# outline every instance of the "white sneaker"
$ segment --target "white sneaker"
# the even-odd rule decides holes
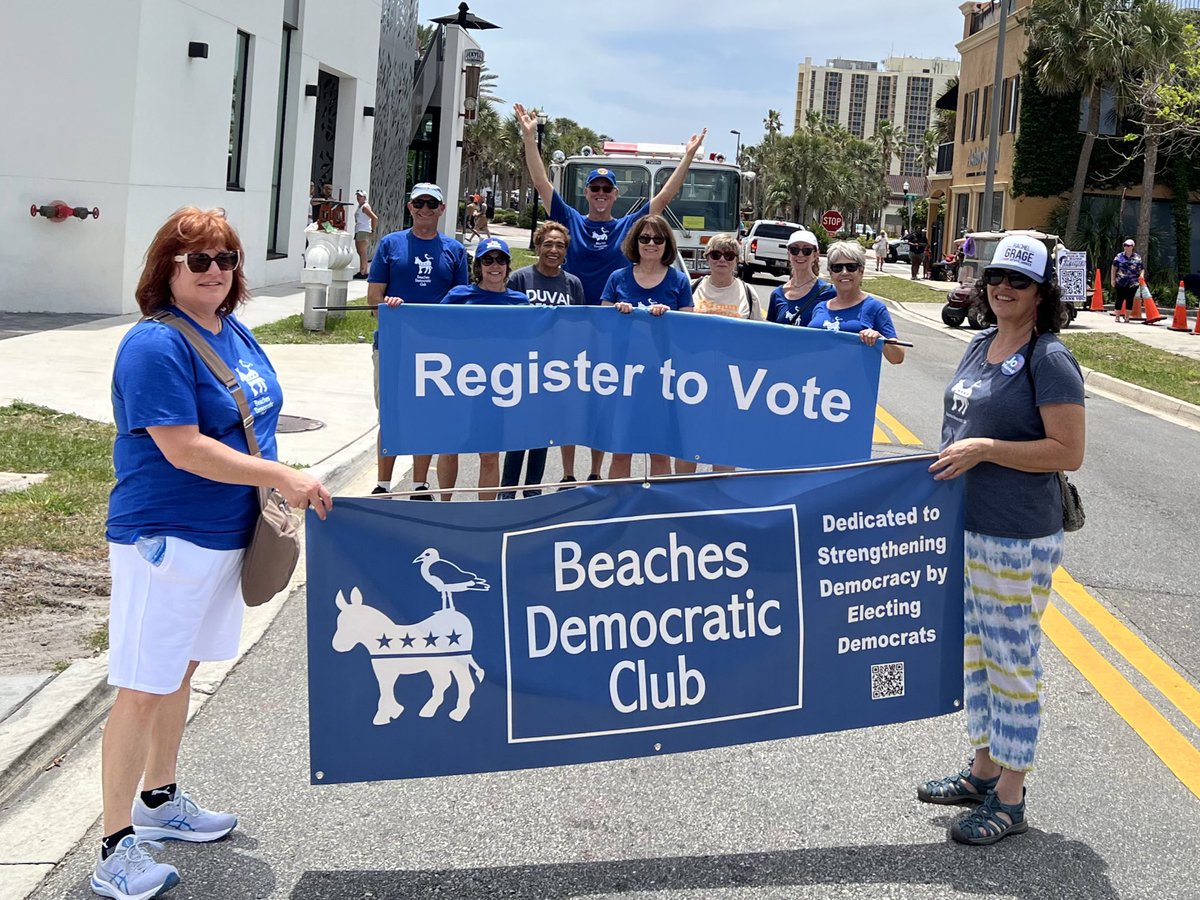
[[[139,796],[135,801],[132,814],[133,826],[139,838],[147,838],[153,840],[177,840],[193,842],[209,842],[222,839],[232,831],[238,822],[236,816],[230,813],[209,811],[196,804],[188,795],[177,788],[171,800],[153,809],[147,806]]]
[[[148,900],[162,895],[178,884],[180,879],[177,870],[169,865],[155,862],[149,849],[162,849],[162,844],[130,835],[122,839],[115,850],[106,858],[98,861],[91,878],[91,889],[98,895],[116,900]]]

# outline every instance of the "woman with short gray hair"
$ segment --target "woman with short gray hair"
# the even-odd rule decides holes
[[[826,255],[830,278],[836,291],[836,297],[818,304],[807,327],[838,331],[856,332],[864,344],[872,347],[881,339],[895,339],[897,335],[888,309],[881,301],[861,290],[866,264],[866,253],[857,241],[840,241],[829,245]],[[885,359],[894,364],[903,363],[905,350],[896,344],[885,343],[882,351]]]

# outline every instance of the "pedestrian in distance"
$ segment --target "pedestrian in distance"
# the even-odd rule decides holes
[[[866,253],[857,241],[841,241],[830,245],[827,252],[828,267],[836,295],[817,304],[808,327],[857,333],[862,343],[873,347],[879,340],[896,339],[897,334],[888,309],[884,303],[861,289],[866,267]],[[904,347],[885,342],[882,351],[884,358],[893,364],[903,363],[905,356]]]
[[[1114,309],[1119,311],[1123,304],[1127,311],[1132,314],[1136,293],[1139,286],[1139,278],[1146,277],[1145,265],[1140,255],[1136,253],[1134,239],[1125,239],[1121,252],[1114,257],[1110,270],[1110,280],[1114,293]]]
[[[529,301],[524,292],[510,289],[507,285],[511,271],[511,254],[507,243],[501,239],[492,237],[482,241],[478,246],[473,263],[473,272],[475,283],[456,287],[450,290],[441,302],[445,304],[484,305],[528,305]],[[496,496],[495,489],[499,482],[499,451],[479,453],[479,500],[494,500]]]
[[[569,305],[583,305],[585,301],[583,286],[577,277],[562,269],[571,237],[565,226],[558,222],[546,221],[538,226],[534,234],[534,245],[537,258],[534,264],[513,272],[508,281],[508,288],[526,293],[530,305],[558,307]],[[521,483],[521,472],[525,462],[525,450],[510,450],[505,453],[501,478],[501,488],[514,488]],[[540,484],[545,472],[546,448],[529,449],[525,485]],[[562,481],[566,486],[576,481],[574,474],[574,445],[564,445],[560,449],[563,475]],[[524,492],[525,497],[541,495],[540,489],[528,487]],[[499,499],[515,499],[516,491],[501,491]]]
[[[468,284],[467,254],[462,243],[438,231],[438,223],[445,209],[441,187],[431,183],[418,183],[412,188],[407,206],[413,221],[412,228],[389,234],[380,240],[369,270],[367,301],[373,307],[384,305],[394,307],[404,303],[440,303],[452,287]],[[413,455],[413,483],[420,499],[433,499],[428,480],[433,455]],[[457,455],[440,454],[437,461],[438,486],[447,490],[454,487],[458,472]],[[371,493],[390,492],[395,459],[380,452],[377,458],[377,485]],[[374,389],[377,409],[379,404],[378,331],[373,338]],[[442,493],[442,500],[452,500],[451,493]]]
[[[1071,353],[1056,336],[1062,319],[1061,293],[1044,243],[1014,234],[1001,240],[989,265],[973,288],[973,303],[989,326],[971,341],[945,393],[941,452],[930,468],[937,480],[965,477],[964,698],[972,757],[963,771],[918,786],[918,799],[933,804],[979,804],[949,827],[952,840],[984,846],[1027,830],[1024,781],[1033,766],[1041,724],[1041,621],[1064,546],[1059,470],[1077,470],[1084,458],[1085,422],[1083,378]]]
[[[603,306],[614,306],[621,314],[630,314],[635,307],[645,309],[654,317],[660,317],[672,310],[691,312],[695,308],[687,275],[669,264],[675,257],[677,249],[671,228],[662,216],[654,214],[641,217],[632,225],[622,245],[622,251],[631,264],[612,273],[601,295]],[[609,478],[629,478],[631,471],[632,454],[613,452],[609,473]],[[662,454],[650,454],[650,475],[672,475],[671,458]]]
[[[379,219],[367,201],[367,195],[364,189],[356,190],[355,231],[354,237],[356,250],[359,258],[359,270],[352,278],[364,280],[368,278],[368,244]]]
[[[494,212],[490,192],[485,198],[476,204],[476,213],[472,231],[477,239],[490,238],[490,234],[489,221]]]
[[[534,186],[551,219],[567,226],[571,239],[564,268],[578,277],[583,284],[588,305],[600,305],[602,293],[610,275],[627,264],[621,249],[629,231],[638,218],[647,214],[661,215],[682,186],[694,157],[701,147],[707,130],[691,136],[686,145],[683,157],[663,186],[648,202],[640,204],[619,219],[613,216],[613,207],[621,193],[614,172],[601,165],[587,174],[585,196],[589,211],[586,216],[567,204],[552,185],[536,144],[537,118],[517,102],[513,108],[521,131],[526,164]],[[591,455],[591,470],[587,480],[600,480],[604,453],[593,448]]]
[[[820,267],[820,252],[818,240],[814,233],[804,228],[791,233],[788,243],[790,278],[785,284],[773,290],[768,301],[766,320],[781,324],[807,326],[818,303],[836,296],[833,284],[819,277]]]
[[[877,236],[872,248],[875,254],[876,262],[876,271],[880,272],[884,271],[884,264],[887,258],[889,247],[889,239],[886,230],[881,230]]]
[[[193,327],[236,376],[253,414],[252,425],[261,455],[251,455],[236,400],[178,330],[150,317],[132,326],[117,350],[112,380],[113,409],[117,432],[112,455],[117,480],[110,497],[106,531],[110,562],[109,681],[118,691],[104,729],[102,749],[103,840],[90,885],[96,894],[120,900],[160,895],[180,880],[176,868],[153,859],[163,840],[209,842],[224,838],[238,823],[235,814],[206,810],[181,789],[177,773],[179,749],[188,711],[192,675],[200,662],[235,658],[244,614],[240,566],[260,513],[258,488],[275,488],[294,509],[313,508],[323,519],[333,503],[328,491],[316,478],[277,461],[275,430],[283,398],[273,367],[248,328],[233,313],[247,298],[242,242],[222,211],[187,208],[174,212],[158,230],[147,252],[135,299],[146,317],[168,312]]]
[[[478,206],[473,199],[466,204],[464,219],[464,244],[469,243],[472,238],[478,239],[481,237],[476,228],[476,220],[478,216]]]
[[[928,247],[928,239],[922,227],[918,226],[905,235],[904,239],[909,244],[911,280],[919,280],[919,272]]]

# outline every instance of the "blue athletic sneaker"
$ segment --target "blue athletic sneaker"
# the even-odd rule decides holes
[[[147,806],[139,796],[135,801],[132,814],[133,826],[139,838],[147,838],[153,840],[177,840],[193,842],[209,842],[222,839],[232,831],[238,822],[234,814],[204,810],[185,793],[176,789],[174,797],[169,801],[153,809]]]
[[[180,882],[177,870],[169,865],[155,862],[149,849],[162,849],[162,843],[145,840],[138,836],[130,835],[122,839],[115,850],[107,858],[98,861],[91,879],[91,889],[98,895],[116,900],[148,900],[162,895]]]

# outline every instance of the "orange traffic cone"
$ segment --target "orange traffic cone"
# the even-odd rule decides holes
[[[1098,267],[1095,272],[1094,282],[1091,305],[1088,311],[1095,311],[1104,312],[1104,303],[1100,270]]]
[[[1200,335],[1200,312],[1198,312],[1196,319],[1195,327],[1192,333],[1194,335]]]
[[[1143,304],[1144,282],[1140,281],[1139,286],[1135,294],[1132,313],[1128,317],[1127,321],[1132,322],[1140,322],[1144,321]]]
[[[1186,302],[1184,283],[1180,280],[1175,306],[1173,322],[1169,327],[1169,330],[1181,332],[1188,332]]]
[[[1144,324],[1149,325],[1156,325],[1166,318],[1158,309],[1148,288],[1145,284],[1144,277],[1139,275],[1139,294],[1144,293],[1145,313]]]

